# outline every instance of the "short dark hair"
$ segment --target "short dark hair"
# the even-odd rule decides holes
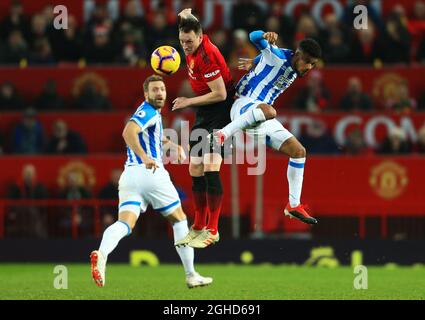
[[[148,92],[149,84],[151,82],[157,81],[161,81],[164,82],[163,77],[159,75],[156,75],[154,74],[145,79],[144,83],[143,84],[143,88],[145,92]]]
[[[299,47],[301,50],[309,55],[314,58],[321,58],[322,54],[322,51],[320,46],[318,43],[318,42],[311,38],[308,38],[304,39],[300,42]]]
[[[202,27],[200,22],[199,21],[199,20],[188,18],[190,19],[180,19],[179,26],[179,31],[181,32],[188,33],[192,31],[194,31],[195,34],[199,35],[202,31]]]

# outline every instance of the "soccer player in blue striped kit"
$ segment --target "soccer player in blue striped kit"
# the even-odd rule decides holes
[[[238,131],[250,128],[257,132],[265,132],[267,145],[277,151],[284,153],[290,157],[287,172],[287,177],[289,185],[289,202],[285,208],[284,213],[301,221],[308,224],[317,224],[317,220],[309,215],[304,205],[300,202],[306,156],[306,150],[296,138],[275,119],[276,111],[272,106],[277,97],[295,81],[298,76],[303,76],[315,67],[321,55],[321,49],[318,43],[312,39],[305,39],[301,41],[296,51],[276,47],[277,34],[273,32],[253,31],[250,35],[250,39],[261,52],[255,59],[241,59],[240,69],[250,70],[240,80],[236,88],[238,98],[233,104],[231,111],[231,118],[232,122],[209,137],[217,144],[223,144],[225,140],[229,138]]]
[[[176,150],[180,161],[185,157],[183,149],[164,137],[160,110],[164,106],[166,99],[166,88],[162,77],[154,75],[147,78],[143,84],[145,100],[138,108],[126,125],[123,132],[123,137],[127,145],[127,160],[125,164],[125,169],[119,180],[119,219],[105,230],[99,249],[90,253],[92,276],[96,284],[102,288],[105,284],[105,272],[108,255],[115,249],[121,239],[130,234],[141,212],[145,212],[149,204],[157,211],[161,213],[172,225],[175,243],[185,237],[189,231],[186,216],[182,209],[178,194],[162,161],[163,149],[163,144],[168,144]],[[214,280],[209,277],[203,277],[196,272],[194,266],[194,249],[189,246],[175,247],[182,262],[186,276],[186,285],[190,288],[208,285]]]

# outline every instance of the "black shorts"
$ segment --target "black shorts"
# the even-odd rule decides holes
[[[194,125],[191,129],[191,133],[189,142],[190,148],[190,156],[195,157],[201,157],[206,153],[219,152],[223,158],[231,153],[229,146],[218,148],[212,146],[207,138],[207,135],[217,130],[221,129],[231,122],[230,116],[230,112],[234,99],[234,95],[228,93],[226,101],[224,101],[206,106],[199,106],[197,111]]]

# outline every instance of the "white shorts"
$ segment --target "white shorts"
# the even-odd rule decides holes
[[[119,191],[119,212],[126,211],[130,211],[139,216],[140,212],[145,212],[149,203],[156,210],[165,216],[171,213],[181,205],[179,197],[176,189],[171,181],[168,171],[162,166],[156,169],[155,174],[152,170],[147,170],[143,164],[142,166],[130,166],[126,167],[120,178],[118,187]]]
[[[279,150],[281,146],[285,141],[293,136],[279,121],[275,119],[271,119],[264,122],[259,125],[252,128],[246,131],[249,135],[256,134],[266,134],[266,141],[267,145],[275,150]],[[239,117],[246,112],[255,108],[260,104],[264,104],[264,102],[252,99],[248,97],[238,97],[234,102],[231,109],[231,119],[232,121]]]

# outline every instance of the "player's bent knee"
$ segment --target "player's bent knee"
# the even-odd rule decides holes
[[[202,176],[204,173],[204,164],[203,166],[202,161],[200,164],[196,164],[191,162],[189,165],[189,172],[191,176]]]
[[[271,106],[267,104],[261,104],[256,107],[260,109],[263,111],[264,115],[267,120],[275,118],[277,114],[276,110]]]
[[[138,217],[134,212],[128,211],[124,211],[119,213],[119,217],[118,220],[124,222],[129,226],[131,230],[133,230],[138,218]]]
[[[166,218],[171,224],[173,224],[180,221],[187,220],[187,217],[184,212],[181,206],[180,206],[177,208],[172,212],[168,215],[167,214]]]
[[[306,156],[306,149],[301,145],[295,149],[293,153],[294,154],[290,156],[293,158],[305,158]]]

